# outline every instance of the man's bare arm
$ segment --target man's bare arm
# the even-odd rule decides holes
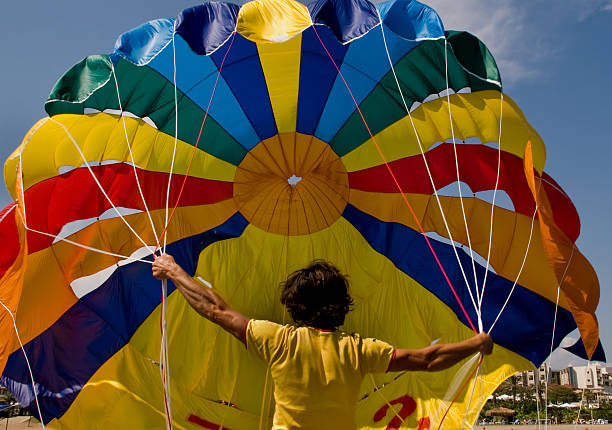
[[[477,352],[487,355],[492,352],[493,344],[491,337],[488,334],[482,333],[464,341],[451,344],[437,344],[429,346],[425,348],[415,350],[405,349],[398,349],[394,358],[389,367],[389,371],[403,371],[407,370],[420,371],[437,371],[446,369],[465,358]]]
[[[183,295],[191,306],[201,315],[218,325],[230,333],[242,342],[246,344],[245,331],[245,326],[248,320],[246,317],[226,304],[223,300],[213,289],[205,287],[194,280],[175,262],[173,257],[167,254],[165,254],[155,259],[153,266],[153,276],[159,280],[170,279],[177,288]]]

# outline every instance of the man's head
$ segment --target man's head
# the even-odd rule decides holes
[[[308,326],[326,330],[333,330],[343,325],[346,314],[350,311],[353,303],[348,291],[349,283],[347,279],[336,267],[329,263],[321,260],[315,260],[305,268],[292,273],[286,281],[282,284],[281,303],[286,306],[296,324]]]

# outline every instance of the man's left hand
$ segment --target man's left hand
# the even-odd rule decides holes
[[[171,255],[167,254],[163,254],[154,260],[152,269],[153,275],[156,279],[161,280],[165,280],[171,277],[172,272],[174,271],[176,264],[174,259]]]

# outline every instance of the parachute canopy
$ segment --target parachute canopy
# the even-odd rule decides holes
[[[355,306],[342,329],[410,348],[462,340],[481,328],[492,334],[496,349],[477,369],[475,359],[434,375],[415,373],[377,375],[362,384],[357,420],[361,428],[436,427],[443,420],[452,429],[475,420],[488,395],[509,375],[541,363],[566,335],[578,326],[588,355],[599,345],[595,310],[600,290],[594,270],[574,245],[581,228],[576,210],[562,188],[544,172],[545,146],[516,104],[503,92],[500,75],[492,55],[480,40],[465,32],[446,31],[435,10],[413,0],[394,0],[374,5],[365,0],[322,0],[306,5],[290,0],[257,0],[244,5],[210,2],[182,11],[177,18],[153,20],[120,36],[112,55],[92,55],[70,68],[58,81],[45,105],[49,116],[40,120],[5,164],[5,179],[15,201],[3,210],[0,227],[5,249],[0,257],[0,298],[9,312],[0,313],[0,382],[36,414],[35,391],[45,421],[59,428],[160,428],[164,420],[164,391],[160,379],[161,284],[151,276],[152,252],[161,245],[195,278],[208,281],[228,302],[249,317],[291,323],[279,300],[279,282],[317,257],[331,261],[350,277]],[[169,283],[167,302],[169,390],[174,428],[269,428],[273,405],[268,372],[235,339],[195,313]],[[402,405],[398,413],[389,411],[389,405]]]

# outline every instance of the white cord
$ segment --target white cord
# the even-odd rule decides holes
[[[580,403],[580,405],[576,420],[575,419],[574,430],[576,430],[580,416],[583,404],[585,391],[586,385],[583,387],[582,392]],[[590,359],[587,363],[587,369],[589,368],[590,364]]]
[[[451,131],[452,143],[455,160],[455,164],[459,197],[460,204],[465,228],[470,256],[473,270],[474,282],[474,286],[478,303],[482,303],[479,296],[477,276],[474,257],[465,210],[463,199],[459,169],[459,163],[456,148],[456,142],[452,117],[452,112],[450,96],[450,88],[448,74],[448,54],[447,38],[444,37],[445,76],[447,102],[449,117],[449,122]],[[479,332],[483,332],[483,326],[481,314],[479,305],[477,314],[478,316],[478,324]]]
[[[138,190],[146,212],[154,235],[157,243],[159,243],[159,239],[147,204],[141,187],[139,177],[136,168],[136,164],[131,147],[128,135],[125,121],[124,112],[122,106],[118,83],[117,78],[113,64],[111,63],[111,67],[116,89],[118,102],[122,120],[124,133],[132,164],[134,174]]]
[[[496,196],[498,190],[501,164],[501,142],[502,132],[503,110],[503,100],[504,96],[502,91],[500,89],[500,105],[498,149],[498,158],[496,179],[491,208],[489,242],[488,241],[487,259],[485,269],[485,274],[483,279],[482,288],[480,296],[479,309],[482,309],[482,304],[488,277],[492,244],[493,226]]]
[[[60,126],[65,132],[76,148],[84,162],[92,177],[98,186],[98,187],[106,199],[131,232],[135,235],[144,246],[150,250],[153,255],[154,251],[141,237],[131,226],[117,208],[112,201],[100,183],[93,171],[89,163],[86,158],[81,149],[71,134],[68,130],[64,125],[53,118],[49,118],[49,120]]]
[[[503,305],[489,329],[486,333],[490,333],[493,329],[501,315],[508,303],[515,289],[525,264],[532,240],[534,223],[536,214],[538,209],[537,202],[536,207],[533,214],[531,221],[530,232],[526,250],[522,261],[521,266],[515,279],[512,287]]]
[[[18,205],[14,204],[0,217],[0,223],[2,223],[2,222],[17,206]]]
[[[463,422],[461,428],[464,429],[467,421],[467,418],[471,405],[475,391],[475,387],[478,380],[479,371],[482,364],[482,361],[478,366],[478,367],[475,374],[471,392],[467,406]],[[478,416],[477,415],[476,420],[478,420]],[[470,428],[472,428],[471,425]]]
[[[0,301],[0,305],[8,312],[12,320],[15,331],[15,333],[19,343],[27,365],[31,380],[34,397],[42,428],[46,429],[39,404],[36,386],[31,366],[27,355],[20,337],[17,327],[15,317],[11,311],[4,303]]]
[[[166,426],[167,430],[172,430],[171,395],[170,384],[169,361],[167,331],[167,280],[162,280],[162,339],[161,344],[162,348],[161,355],[161,360],[162,381],[164,392],[164,403],[166,415]],[[172,38],[173,60],[173,75],[174,97],[175,117],[174,144],[166,192],[165,213],[165,218],[163,235],[163,249],[161,253],[165,254],[167,243],[167,236],[169,212],[169,206],[170,192],[178,139],[178,107],[177,84],[176,78],[177,74],[176,49],[175,41],[176,27],[176,23],[174,23]]]
[[[554,343],[554,337],[556,328],[556,324],[558,312],[558,308],[561,286],[564,281],[567,271],[571,263],[575,249],[575,245],[574,245],[563,274],[558,284],[554,315],[552,335],[551,336],[551,341],[550,352],[549,354],[547,368],[550,369],[550,365],[553,351]],[[548,390],[548,374],[546,374],[545,383],[545,428],[547,428],[547,418],[548,396],[547,398]]]
[[[12,311],[0,300],[0,303],[10,316],[12,320],[15,333],[27,365],[31,380],[34,397],[42,428],[46,429],[39,404],[37,391],[32,369],[26,352],[19,334],[19,331],[17,327],[15,317]],[[23,188],[23,182],[21,152],[19,155],[19,168],[16,180],[20,187],[23,210],[23,214],[18,210],[15,212],[20,216],[25,227],[25,204]],[[24,252],[21,249],[20,252]]]
[[[170,375],[169,364],[168,342],[167,331],[167,280],[162,280],[162,301],[161,305],[162,329],[160,359],[161,366],[160,371],[164,392],[164,401],[165,411],[167,415],[166,424],[167,430],[172,430],[171,397]]]
[[[540,399],[538,387],[539,387],[539,370],[534,368],[535,379],[536,397],[537,420],[538,428],[539,430],[541,427],[540,406]]]
[[[176,28],[174,28],[172,37],[173,59],[173,77],[174,93],[175,115],[175,124],[174,145],[170,169],[166,195],[165,217],[163,245],[163,253],[165,253],[167,242],[167,233],[169,210],[169,206],[170,190],[176,153],[178,137],[178,107],[177,94],[176,71],[176,60],[175,37]]]
[[[119,258],[124,260],[136,262],[136,261],[149,264],[152,264],[152,261],[136,258],[119,254],[92,247],[64,238],[45,232],[34,229],[25,225],[26,229],[35,233],[57,239],[60,241],[88,250],[94,252]]]
[[[387,57],[389,61],[390,67],[406,112],[409,118],[425,165],[433,191],[437,201],[444,224],[455,255],[475,311],[480,321],[481,317],[470,287],[462,264],[455,246],[454,241],[439,198],[428,163],[427,162],[422,144],[420,139],[410,111],[405,100],[399,81],[395,72],[388,48],[384,30],[384,25],[380,26]]]
[[[21,200],[24,208],[23,215],[19,212],[19,214],[22,218],[25,229],[32,232],[52,238],[57,241],[62,241],[81,248],[94,252],[119,258],[130,261],[137,261],[145,263],[152,264],[152,262],[147,260],[139,259],[130,256],[126,256],[119,254],[88,246],[53,234],[35,229],[28,226],[26,213],[27,213],[25,196],[22,181],[21,194]],[[21,153],[19,153],[19,162],[20,170],[22,173],[22,160]],[[25,148],[25,144],[23,150]]]

